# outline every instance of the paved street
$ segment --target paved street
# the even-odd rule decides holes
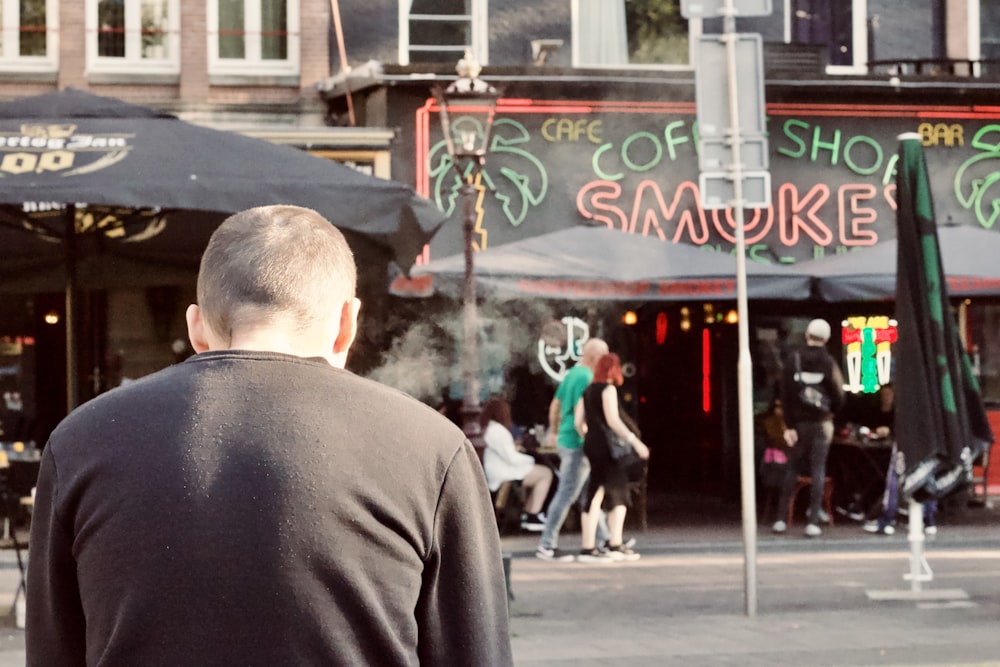
[[[805,540],[797,530],[784,537],[761,534],[757,564],[758,614],[752,620],[744,614],[744,561],[738,525],[717,528],[657,528],[638,536],[643,559],[635,563],[600,564],[554,563],[537,560],[532,553],[537,537],[505,537],[505,548],[514,553],[512,625],[516,664],[525,666],[602,665],[614,661],[634,665],[794,665],[799,666],[924,665],[1000,665],[1000,531],[994,524],[946,528],[928,547],[927,558],[935,578],[923,587],[922,599],[898,601],[873,600],[879,593],[908,594],[912,586],[901,577],[909,567],[909,546],[903,533],[890,538],[865,534],[854,524],[834,528],[818,540]],[[566,547],[576,546],[577,534],[563,539]],[[948,599],[930,599],[944,593]]]
[[[14,553],[6,550],[0,552],[0,667],[23,667],[25,663],[24,642],[24,630],[16,629],[13,611],[14,594],[19,584],[19,574]]]
[[[661,518],[646,533],[635,532],[643,558],[637,563],[592,565],[544,562],[533,557],[538,534],[504,536],[503,548],[512,555],[512,635],[516,664],[526,667],[623,664],[627,665],[853,667],[872,665],[902,667],[1000,665],[1000,519],[990,510],[978,509],[959,525],[942,525],[940,534],[928,543],[927,558],[935,578],[923,587],[927,598],[936,593],[962,593],[963,598],[886,601],[870,599],[879,592],[907,593],[911,586],[901,577],[908,568],[909,546],[903,531],[892,537],[865,535],[855,523],[835,526],[815,541],[802,538],[800,525],[779,538],[762,530],[758,545],[758,615],[751,620],[744,613],[743,545],[738,521],[710,516],[679,526]],[[18,579],[12,552],[0,552],[0,667],[24,665],[24,639],[10,611]],[[562,546],[575,549],[580,535],[567,531]]]

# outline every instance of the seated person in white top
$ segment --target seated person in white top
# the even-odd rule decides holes
[[[510,430],[512,422],[510,405],[506,399],[494,396],[484,404],[480,417],[485,446],[483,462],[486,479],[490,490],[495,492],[504,481],[520,480],[528,493],[521,517],[521,529],[538,532],[544,529],[544,517],[541,513],[553,479],[553,473],[550,468],[536,462],[533,457],[518,450]]]

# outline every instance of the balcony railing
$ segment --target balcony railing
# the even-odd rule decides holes
[[[869,70],[871,74],[881,74],[903,76],[909,75],[930,77],[940,76],[1000,79],[1000,60],[994,59],[967,60],[959,59],[922,58],[924,59],[896,59],[874,60],[869,62]]]

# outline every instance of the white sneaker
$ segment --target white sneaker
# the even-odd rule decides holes
[[[924,531],[926,535],[930,535],[932,536],[937,534],[937,528],[934,524],[929,526],[925,526]]]
[[[824,509],[820,509],[817,516],[818,523],[822,523],[829,524],[830,522],[830,516]]]
[[[639,560],[640,555],[629,547],[623,544],[616,547],[610,547],[606,553],[613,561],[630,561],[628,562]]]
[[[577,562],[588,563],[611,563],[615,562],[609,553],[603,552],[596,548],[592,549],[582,549],[576,557]]]
[[[808,537],[817,537],[822,535],[822,530],[818,525],[814,524],[808,524],[805,529],[805,535]]]
[[[879,521],[875,520],[865,522],[863,528],[866,532],[890,536],[895,533],[895,528],[890,524],[883,526],[881,526]]]
[[[780,534],[785,532],[787,528],[786,522],[782,520],[778,520],[773,524],[771,529],[773,533]]]
[[[636,545],[636,537],[631,537],[626,540],[623,543],[624,546],[631,549]],[[606,552],[610,550],[610,541],[606,540],[598,547],[600,550]]]
[[[561,550],[557,548],[551,548],[540,545],[536,551],[536,557],[543,560],[561,562],[572,562],[575,558],[573,554]]]

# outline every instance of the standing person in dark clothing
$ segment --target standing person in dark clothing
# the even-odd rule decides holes
[[[782,385],[782,398],[787,426],[783,435],[789,448],[789,458],[785,481],[778,504],[779,510],[787,506],[799,475],[807,461],[809,474],[813,480],[805,535],[816,538],[823,533],[818,524],[829,519],[822,508],[822,502],[826,473],[826,465],[833,434],[833,416],[844,404],[843,378],[837,363],[825,347],[831,336],[831,326],[822,318],[809,321],[805,333],[805,344],[792,349],[784,361]],[[772,527],[772,532],[781,533],[787,529],[786,522],[779,517]]]
[[[609,429],[633,448],[641,460],[649,459],[649,449],[629,428],[621,417],[618,389],[624,381],[618,354],[610,353],[601,357],[594,370],[593,381],[584,391],[575,408],[574,426],[584,439],[584,451],[591,467],[584,501],[586,509],[581,518],[581,551],[576,560],[583,562],[600,562],[606,560],[631,561],[638,560],[639,554],[623,543],[623,530],[627,509],[631,504],[628,487],[627,470],[611,457],[610,446],[605,429]],[[606,509],[609,532],[609,546],[606,553],[596,547],[597,524],[602,508]]]
[[[456,426],[409,396],[344,371],[359,313],[354,260],[342,234],[314,211],[286,205],[251,209],[228,218],[213,234],[202,260],[195,304],[186,311],[194,357],[95,398],[71,413],[51,435],[41,465],[32,530],[26,642],[28,665],[511,665],[506,596],[499,540],[481,467],[474,449]]]

